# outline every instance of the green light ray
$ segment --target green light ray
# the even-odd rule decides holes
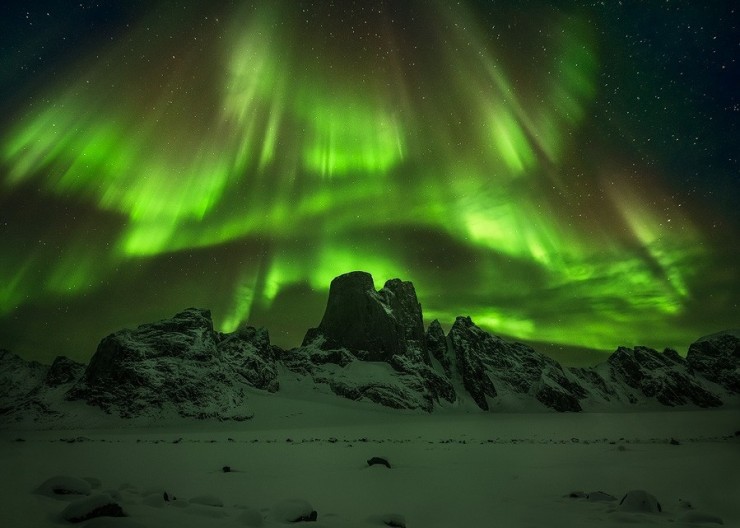
[[[121,229],[105,249],[87,250],[75,240],[49,264],[38,265],[49,253],[28,251],[1,272],[0,312],[45,295],[80,295],[114,274],[112,270],[166,254],[221,246],[248,237],[265,240],[271,248],[269,265],[258,273],[250,259],[233,279],[234,291],[219,327],[228,332],[250,317],[254,305],[268,310],[281,292],[298,283],[325,292],[333,276],[358,268],[372,272],[379,287],[392,276],[414,281],[421,298],[438,295],[460,312],[433,303],[429,312],[449,321],[464,313],[494,332],[602,348],[629,325],[664,325],[680,316],[692,295],[692,281],[702,266],[701,235],[686,216],[674,215],[671,226],[665,225],[647,202],[621,179],[607,198],[584,199],[588,220],[575,220],[571,209],[582,191],[572,177],[573,140],[595,101],[599,63],[593,26],[577,15],[542,16],[542,51],[514,66],[464,7],[437,1],[423,4],[432,28],[417,43],[412,32],[395,35],[410,40],[384,62],[360,52],[347,63],[316,26],[301,26],[295,4],[276,2],[234,12],[233,23],[206,38],[203,55],[188,46],[172,54],[164,36],[154,43],[164,48],[143,73],[122,59],[128,54],[149,53],[153,47],[143,28],[133,28],[127,44],[111,44],[98,61],[80,63],[75,76],[41,94],[1,139],[0,155],[7,174],[3,182],[9,193],[36,184],[45,194],[85,203],[120,216]],[[411,249],[398,240],[379,242],[389,229],[428,232],[471,255],[465,273],[475,280],[476,293],[459,306],[438,286],[450,276],[417,268]],[[536,284],[512,283],[495,268],[510,261],[538,276]],[[529,306],[538,295],[549,300],[546,306]],[[575,307],[558,320],[559,305]],[[100,68],[104,64],[121,64],[115,69]]]

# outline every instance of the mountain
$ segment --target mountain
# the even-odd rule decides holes
[[[437,408],[465,410],[552,409],[556,411],[606,410],[635,406],[685,406],[714,407],[737,401],[740,390],[740,332],[725,332],[705,337],[692,344],[685,359],[670,349],[660,352],[645,347],[619,348],[603,363],[590,368],[569,368],[523,344],[504,340],[479,328],[469,317],[458,317],[447,334],[435,319],[426,330],[413,284],[392,278],[377,292],[371,275],[355,271],[333,279],[325,313],[318,327],[308,330],[301,346],[287,351],[271,345],[267,330],[245,326],[228,335],[214,330],[210,311],[190,308],[169,319],[115,332],[102,340],[87,367],[60,356],[49,366],[27,361],[0,349],[0,414],[4,421],[41,420],[64,416],[77,401],[126,418],[164,415],[237,421],[250,419],[249,391],[279,392],[281,379],[296,378],[316,390],[359,401],[371,401],[391,408],[433,411]]]

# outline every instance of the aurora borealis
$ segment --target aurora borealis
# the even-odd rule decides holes
[[[2,23],[2,127],[0,131],[0,347],[44,361],[58,354],[87,360],[101,337],[120,328],[166,317],[190,305],[210,307],[219,330],[232,331],[242,322],[267,327],[277,345],[298,345],[305,330],[319,321],[332,277],[358,268],[372,273],[379,286],[393,276],[414,282],[427,319],[449,324],[462,313],[493,333],[559,346],[611,351],[619,344],[684,347],[701,335],[739,326],[737,115],[737,12],[724,3],[666,2],[449,2],[441,0],[323,2],[277,0],[246,2],[112,2],[42,2],[11,8]]]

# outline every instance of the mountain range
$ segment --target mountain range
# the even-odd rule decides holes
[[[481,329],[468,317],[458,317],[446,334],[438,320],[424,327],[421,307],[412,283],[392,278],[377,292],[370,274],[358,271],[336,277],[331,283],[326,309],[319,326],[308,330],[300,347],[284,350],[271,344],[267,329],[244,326],[232,333],[215,332],[209,310],[189,308],[168,319],[118,331],[102,339],[88,365],[58,356],[50,366],[27,360],[0,349],[0,419],[5,422],[62,420],[79,401],[123,418],[155,417],[164,413],[203,419],[244,420],[251,418],[249,399],[254,392],[279,393],[285,380],[301,383],[317,391],[359,401],[368,401],[396,409],[483,411],[529,410],[594,411],[691,406],[706,408],[738,403],[740,392],[740,331],[728,331],[701,338],[691,345],[685,358],[669,348],[661,352],[645,347],[619,347],[605,362],[588,368],[567,367],[523,344],[506,341]]]

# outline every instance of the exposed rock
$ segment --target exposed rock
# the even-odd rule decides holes
[[[64,356],[57,356],[47,372],[45,379],[45,384],[51,387],[56,387],[61,385],[78,381],[82,376],[85,370],[85,365],[70,359]]]
[[[598,394],[607,401],[613,400],[628,403],[634,403],[654,398],[663,405],[670,406],[682,405],[690,403],[703,407],[714,407],[722,404],[721,399],[704,387],[701,382],[690,373],[687,367],[688,362],[677,356],[676,352],[668,349],[662,353],[646,347],[636,347],[632,349],[620,346],[609,358],[606,363],[591,369],[570,369],[587,389],[591,389],[591,394]]]
[[[740,393],[740,331],[728,331],[704,337],[689,346],[686,361],[691,370],[700,374],[709,380],[720,385],[732,393]]]
[[[123,330],[110,335],[102,340],[81,381],[70,393],[70,397],[85,400],[110,412],[116,412],[122,416],[154,415],[168,409],[181,416],[241,420],[249,417],[242,409],[245,399],[244,389],[247,385],[272,391],[277,390],[277,373],[274,354],[266,331],[245,327],[232,334],[215,333],[209,311],[191,308],[175,315],[173,318],[140,326],[134,330]]]
[[[370,361],[388,361],[393,355],[417,352],[426,358],[422,315],[413,284],[395,279],[389,280],[379,292],[375,290],[372,276],[365,272],[356,271],[339,276],[333,280],[330,287],[326,310],[317,329],[312,329],[307,333],[302,346],[307,346],[316,341],[319,336],[323,337],[322,349],[347,349],[359,358]]]
[[[458,317],[450,331],[449,336],[459,372],[462,376],[464,387],[479,407],[484,410],[488,410],[489,406],[486,397],[495,397],[497,393],[496,389],[487,374],[483,359],[488,357],[493,348],[492,342],[494,338],[473,324],[469,317]]]
[[[545,405],[558,411],[580,411],[581,407],[578,401],[585,393],[581,387],[567,378],[562,368],[556,361],[535,351],[531,348],[520,343],[509,343],[484,331],[475,325],[469,317],[458,317],[450,332],[449,337],[464,386],[481,409],[488,410],[488,403],[486,397],[495,398],[502,390],[508,393],[530,395]]]
[[[279,388],[275,351],[270,342],[268,331],[263,328],[258,329],[246,326],[240,328],[232,334],[222,334],[221,340],[217,346],[220,353],[224,355],[224,360],[230,363],[237,373],[249,384],[257,388],[272,392],[276,392]]]
[[[391,466],[388,460],[384,458],[380,457],[371,457],[371,458],[367,460],[368,467],[369,466],[378,465],[382,465],[390,469],[391,469]]]
[[[425,339],[428,353],[440,363],[447,378],[452,376],[450,356],[447,353],[448,347],[447,338],[439,321],[434,319],[428,327]]]
[[[0,415],[7,413],[33,395],[43,382],[48,371],[49,367],[34,361],[26,361],[5,349],[0,349]]]

